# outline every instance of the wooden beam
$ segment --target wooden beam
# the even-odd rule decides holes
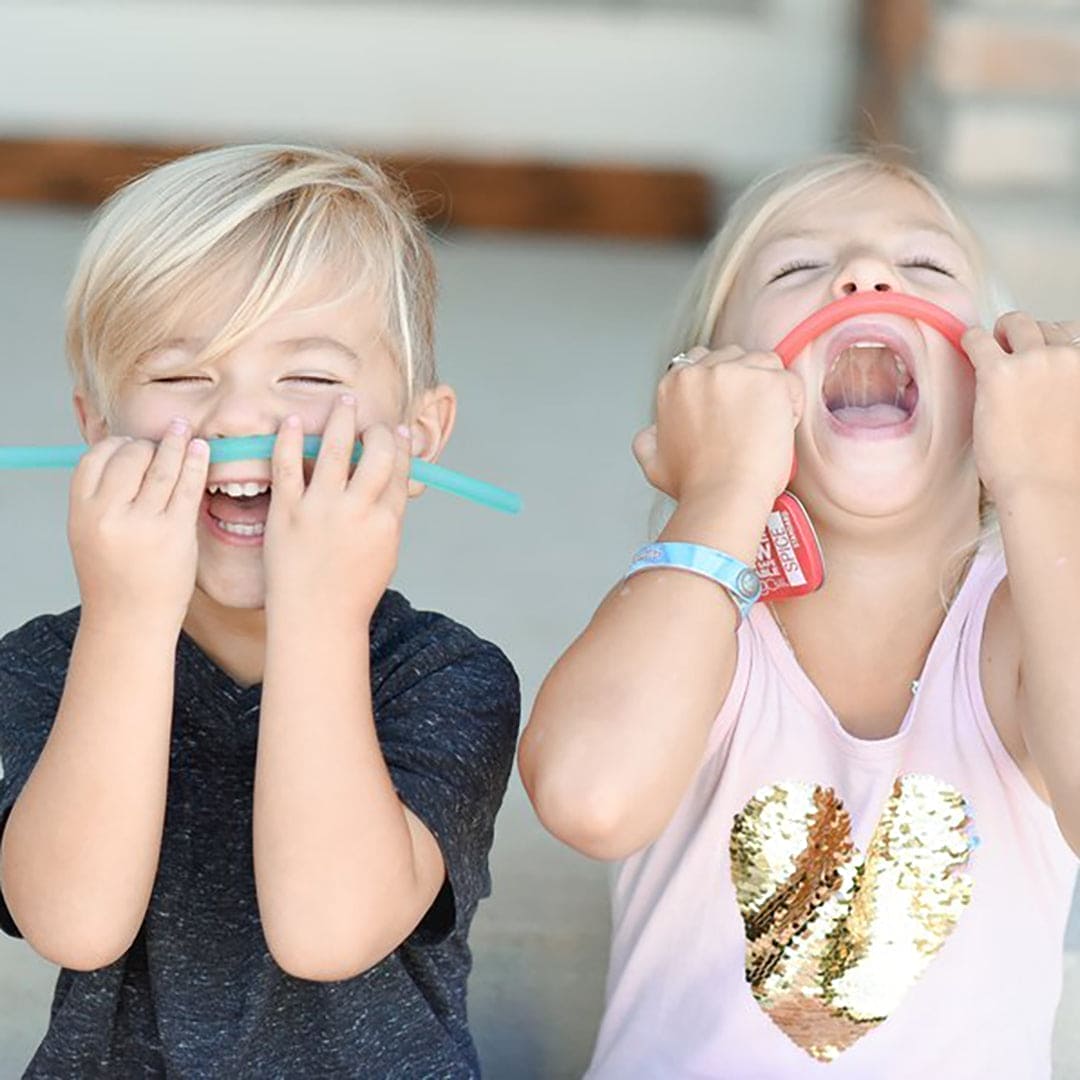
[[[588,165],[393,155],[369,155],[403,178],[433,226],[566,234],[638,240],[696,241],[709,235],[717,220],[711,181],[695,171],[601,164]],[[127,180],[152,167],[197,149],[193,146],[128,143],[102,140],[0,138],[0,201],[94,207]]]
[[[873,145],[886,153],[893,152],[899,157],[909,138],[905,115],[905,95],[922,59],[932,20],[932,0],[860,0],[859,11],[855,130],[856,136],[862,145]]]

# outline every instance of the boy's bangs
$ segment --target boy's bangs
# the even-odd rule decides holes
[[[319,302],[330,305],[350,295],[366,292],[386,311],[389,286],[380,268],[386,265],[388,253],[380,250],[378,231],[358,228],[355,212],[343,213],[329,196],[308,191],[284,205],[274,206],[240,225],[201,256],[174,267],[122,302],[116,297],[112,313],[113,333],[106,336],[123,340],[102,341],[106,353],[127,358],[113,373],[107,399],[143,356],[172,338],[187,312],[221,302],[222,296],[232,292],[240,296],[231,314],[199,355],[205,363],[221,357],[285,305],[307,284],[326,271],[325,279],[336,284]]]

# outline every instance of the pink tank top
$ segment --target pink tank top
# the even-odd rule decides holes
[[[881,741],[861,740],[847,733],[799,666],[768,611],[759,605],[738,632],[739,657],[731,691],[713,727],[702,766],[661,838],[617,867],[613,890],[613,937],[606,1008],[588,1080],[770,1080],[808,1077],[841,1080],[1049,1078],[1052,1025],[1061,986],[1063,940],[1077,864],[1046,804],[1034,793],[994,731],[979,685],[979,651],[987,606],[1006,569],[1000,552],[979,553],[928,655],[920,684],[897,734]]]

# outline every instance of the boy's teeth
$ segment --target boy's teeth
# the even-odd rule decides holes
[[[212,483],[207,486],[210,494],[223,493],[233,498],[246,497],[253,497],[269,491],[271,484],[264,482],[228,482],[224,483]]]
[[[228,533],[240,536],[260,536],[264,534],[265,530],[265,523],[253,523],[249,524],[224,522],[219,520],[217,524],[222,530]]]

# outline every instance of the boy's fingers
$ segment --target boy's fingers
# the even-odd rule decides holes
[[[285,417],[277,433],[271,456],[271,479],[272,485],[271,504],[298,500],[304,494],[303,431],[299,416],[291,415]]]
[[[189,425],[185,420],[178,418],[171,422],[156,450],[144,477],[136,499],[140,507],[152,513],[161,512],[168,506],[177,482],[186,454],[186,450],[189,439]]]
[[[156,448],[154,444],[146,440],[133,440],[124,443],[111,457],[100,480],[97,491],[98,496],[113,501],[133,502],[137,494],[153,458]]]
[[[395,453],[390,477],[382,496],[382,501],[397,514],[403,514],[407,505],[410,494],[419,494],[423,489],[423,484],[417,484],[415,491],[411,490],[409,475],[412,462],[411,447],[411,436],[407,427],[398,427],[394,433]]]
[[[77,465],[73,475],[71,491],[73,497],[85,500],[96,494],[103,474],[109,462],[118,449],[131,440],[124,436],[110,436],[94,444],[82,457]]]
[[[349,486],[349,491],[373,501],[380,499],[394,474],[398,450],[398,441],[390,428],[380,423],[371,426],[362,433],[363,453]]]
[[[1041,348],[1047,343],[1044,334],[1038,323],[1030,316],[1023,312],[1010,312],[997,320],[994,329],[994,337],[1004,350],[1014,354],[1025,350]]]
[[[322,441],[312,477],[311,488],[313,492],[322,491],[340,492],[345,489],[348,482],[356,439],[356,403],[353,395],[343,395],[330,414],[322,436]]]
[[[185,516],[193,516],[200,506],[206,490],[210,456],[209,444],[203,439],[192,439],[187,442],[178,477],[173,489],[167,511]]]

